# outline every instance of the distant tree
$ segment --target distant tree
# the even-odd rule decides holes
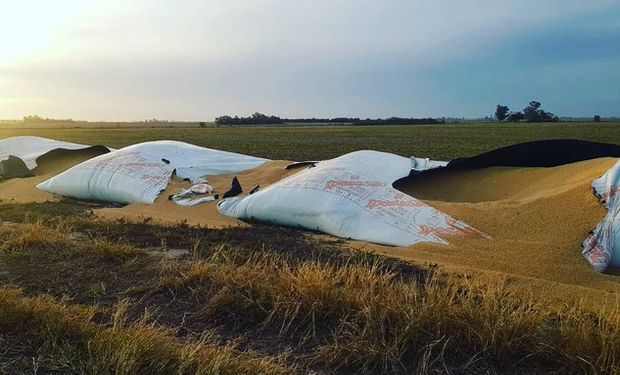
[[[500,122],[504,121],[508,116],[509,114],[509,108],[508,106],[500,105],[498,103],[495,113],[495,118]]]
[[[541,105],[540,101],[531,101],[528,106],[523,109],[523,113],[524,119],[528,122],[558,122],[559,118],[552,113],[544,111],[545,110],[540,109]]]
[[[510,122],[520,122],[524,120],[525,119],[525,115],[521,112],[512,112],[508,115],[507,120]]]
[[[260,124],[280,124],[284,121],[276,116],[267,116],[263,114],[257,112],[248,117],[241,117],[237,116],[233,117],[226,115],[215,118],[215,123],[218,125],[237,125]]]
[[[531,101],[528,106],[523,109],[523,114],[527,122],[532,122],[536,121],[536,120],[540,106],[541,108],[541,103],[537,101]]]
[[[202,128],[204,128],[206,126],[206,122],[199,122],[199,126]]]
[[[408,118],[392,117],[385,119],[378,118],[376,119],[366,118],[366,119],[342,117],[332,118],[282,118],[275,116],[268,116],[257,112],[248,117],[233,117],[226,115],[220,116],[215,119],[216,126],[223,125],[237,125],[260,124],[273,124],[296,123],[317,123],[367,125],[402,125],[425,124],[442,124],[446,122],[445,118],[438,119],[430,118]]]
[[[38,115],[29,115],[23,117],[23,122],[36,122],[45,120],[40,116]]]
[[[599,115],[594,115],[593,120],[595,122],[601,122],[601,116]]]

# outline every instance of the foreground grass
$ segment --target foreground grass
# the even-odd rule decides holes
[[[4,129],[0,125],[0,138],[18,135],[34,135],[88,144],[102,144],[112,147],[121,147],[140,142],[165,139],[184,141],[202,146],[244,153],[273,159],[308,160],[330,158],[361,149],[370,149],[395,153],[405,156],[415,155],[444,160],[473,155],[500,147],[522,142],[545,139],[564,139],[568,138],[611,143],[620,143],[620,123],[604,123],[503,124],[463,124],[396,126],[350,126],[271,128],[187,128],[81,129]]]
[[[343,251],[338,243],[317,241],[299,231],[259,225],[247,230],[208,231],[184,227],[169,229],[146,225],[100,222],[88,215],[88,206],[66,202],[51,204],[3,207],[0,218],[19,224],[0,226],[0,282],[7,286],[0,290],[0,352],[6,372],[52,371],[74,373],[298,373],[310,371],[321,373],[592,373],[620,373],[620,312],[616,310],[600,312],[574,305],[552,305],[501,280],[483,283],[470,278],[445,275],[431,267],[417,268],[409,264],[371,254]],[[172,247],[189,249],[189,254],[177,260],[155,255],[160,249]]]
[[[3,287],[0,291],[0,329],[4,335],[9,335],[36,348],[31,368],[35,372],[40,369],[79,373],[152,374],[190,373],[207,374],[281,374],[290,373],[290,369],[280,366],[272,359],[237,351],[234,346],[219,344],[208,331],[198,340],[181,343],[176,340],[169,330],[149,324],[146,319],[128,325],[125,318],[126,303],[121,301],[111,313],[112,319],[109,324],[95,324],[97,315],[103,313],[96,307],[76,306],[44,296],[33,298],[24,297],[18,289]],[[12,361],[5,358],[2,365],[7,372],[26,370],[18,354]]]

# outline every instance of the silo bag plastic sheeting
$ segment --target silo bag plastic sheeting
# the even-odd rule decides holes
[[[248,196],[225,199],[219,203],[218,210],[224,215],[242,219],[252,219],[319,231],[340,237],[396,246],[406,246],[420,242],[430,242],[446,244],[449,236],[482,236],[483,234],[414,198],[392,188],[393,181],[408,175],[411,169],[411,159],[392,154],[373,151],[357,151],[328,161],[324,161]]]
[[[60,195],[89,200],[96,200],[120,203],[152,203],[168,184],[174,171],[178,177],[195,182],[201,181],[202,176],[237,173],[255,168],[265,163],[267,159],[200,147],[182,142],[170,141],[155,141],[142,143],[126,147],[107,154],[96,157],[78,165],[38,185],[39,189]]]
[[[0,162],[8,160],[10,155],[20,158],[25,164],[30,171],[37,167],[36,159],[49,152],[56,149],[75,150],[87,149],[92,146],[60,141],[34,136],[18,136],[2,139],[0,139]]]
[[[442,161],[438,161],[430,160],[429,158],[425,158],[411,157],[411,170],[418,172],[424,171],[429,169],[433,169],[447,166],[449,162]]]
[[[592,182],[592,186],[595,194],[604,204],[608,211],[606,215],[584,242],[583,245],[583,254],[597,272],[604,272],[609,266],[620,267],[620,198],[619,194],[620,188],[620,160],[602,176]]]

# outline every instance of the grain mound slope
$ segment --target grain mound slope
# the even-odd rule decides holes
[[[592,193],[591,182],[615,164],[616,158],[598,158],[550,168],[495,167],[463,170],[446,168],[401,179],[394,184],[395,188],[423,200],[430,205],[490,235],[493,240],[453,239],[451,248],[420,244],[407,249],[381,249],[387,253],[424,262],[444,264],[450,268],[492,271],[502,275],[515,275],[600,290],[610,293],[620,292],[620,280],[612,275],[596,274],[581,254],[581,244],[588,234],[604,216],[606,211]]]

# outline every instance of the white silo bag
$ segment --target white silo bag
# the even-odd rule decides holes
[[[132,145],[86,161],[38,185],[39,189],[55,194],[88,200],[95,200],[120,203],[153,203],[158,195],[165,189],[174,171],[178,177],[194,182],[199,182],[203,176],[237,173],[258,167],[269,160],[266,159],[218,150],[210,149],[175,141],[155,141]]]
[[[483,236],[480,232],[461,222],[392,187],[394,181],[408,175],[411,170],[411,159],[388,153],[373,151],[357,151],[331,160],[319,162],[314,166],[271,185],[249,196],[225,199],[219,203],[218,208],[221,214],[241,219],[258,220],[319,231],[340,237],[396,246],[406,246],[420,242],[431,242],[445,244],[450,236]]]

